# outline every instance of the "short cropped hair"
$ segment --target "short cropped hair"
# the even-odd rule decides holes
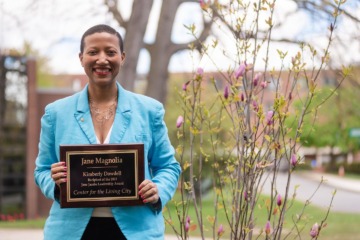
[[[80,52],[83,53],[85,43],[84,42],[85,37],[86,37],[95,33],[100,33],[104,32],[115,35],[118,39],[121,53],[123,53],[123,40],[120,34],[113,28],[107,25],[103,24],[98,24],[100,25],[96,25],[88,29],[82,36],[80,46]]]

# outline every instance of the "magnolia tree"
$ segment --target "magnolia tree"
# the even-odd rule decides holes
[[[335,1],[333,19],[328,26],[327,46],[323,49],[317,50],[310,44],[299,44],[297,53],[290,57],[286,51],[277,48],[277,56],[270,56],[274,19],[273,15],[278,3],[274,0],[257,1],[200,1],[204,14],[214,21],[214,25],[227,29],[231,34],[236,53],[234,63],[225,71],[220,70],[216,73],[205,73],[201,67],[195,72],[193,78],[185,83],[180,91],[182,111],[177,121],[179,143],[176,150],[183,172],[179,186],[179,193],[165,211],[164,218],[180,239],[189,239],[192,234],[200,234],[202,238],[251,239],[255,238],[280,239],[299,237],[306,231],[306,235],[316,239],[325,225],[334,194],[328,197],[332,200],[326,214],[315,221],[305,215],[311,196],[298,213],[290,212],[295,201],[296,189],[290,189],[291,176],[301,165],[304,160],[299,153],[304,117],[310,110],[310,105],[321,89],[318,84],[321,71],[326,68],[330,58],[329,49],[333,39],[333,34],[343,1]],[[210,58],[209,49],[221,48],[216,38],[209,43],[202,43],[203,47],[202,55]],[[285,171],[286,177],[285,188],[280,189],[277,181],[280,171]],[[348,74],[348,69],[343,68],[337,83],[339,86]],[[292,109],[292,103],[301,99],[302,107],[300,111]],[[280,63],[276,71],[270,67],[270,63],[275,57]],[[258,67],[260,52],[265,52],[261,60],[264,66],[261,72]],[[271,183],[267,194],[261,194],[265,187],[265,180]],[[195,36],[196,26],[188,26],[189,30]],[[227,48],[220,49],[228,57]],[[211,204],[211,212],[205,205]],[[204,191],[208,187],[212,191]]]

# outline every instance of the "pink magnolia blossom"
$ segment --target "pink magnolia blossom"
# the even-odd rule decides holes
[[[274,112],[272,111],[268,111],[266,115],[266,121],[267,125],[272,125],[273,123],[273,118]]]
[[[241,102],[244,102],[245,98],[244,93],[242,93],[241,92],[240,97]]]
[[[282,202],[282,199],[280,194],[278,194],[277,199],[277,205],[280,206],[281,206]]]
[[[187,81],[187,82],[183,84],[182,89],[184,91],[188,90],[187,89],[188,84],[189,86],[190,81]]]
[[[261,75],[261,73],[257,73],[254,78],[253,81],[253,83],[254,87],[258,85],[259,79]]]
[[[237,79],[243,76],[245,72],[246,68],[246,64],[245,63],[241,63],[238,68],[235,72],[235,75],[236,79]]]
[[[295,167],[297,163],[297,159],[296,154],[292,154],[291,159],[291,164],[294,168]]]
[[[266,225],[265,226],[265,231],[266,235],[269,235],[271,231],[271,226],[270,221],[267,221]]]
[[[310,236],[313,238],[317,237],[319,233],[319,228],[318,223],[315,223],[312,227],[310,231]]]
[[[223,235],[224,231],[223,225],[221,223],[218,229],[217,234],[219,237]]]
[[[266,82],[268,81],[262,81],[260,85],[262,88],[266,88],[268,83]]]
[[[176,127],[179,128],[181,127],[184,121],[184,120],[183,116],[180,115],[177,119],[176,123]]]
[[[245,192],[243,193],[245,201],[248,201],[248,195],[247,191],[243,191]]]
[[[188,232],[190,227],[190,223],[188,222],[186,222],[185,225],[185,231]]]
[[[252,103],[254,110],[257,112],[259,109],[258,103],[254,100]]]
[[[191,220],[189,216],[186,217],[185,227],[185,231],[188,232],[190,228],[190,222]]]
[[[291,102],[292,99],[292,92],[290,92],[288,98]]]
[[[204,72],[203,68],[199,67],[197,70],[197,74],[201,76],[202,76]]]
[[[229,93],[229,87],[227,84],[224,89],[224,98],[227,99],[228,99]]]

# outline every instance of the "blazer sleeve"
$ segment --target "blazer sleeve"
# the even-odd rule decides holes
[[[58,161],[56,154],[55,145],[54,122],[54,117],[51,116],[51,104],[45,108],[45,113],[41,119],[41,127],[39,147],[39,152],[36,161],[34,174],[35,182],[39,187],[46,198],[56,200],[55,193],[56,189],[55,184],[51,177],[51,165]]]
[[[161,202],[161,208],[165,206],[167,203],[173,196],[178,185],[178,182],[181,171],[180,165],[177,161],[174,156],[175,152],[169,140],[167,128],[163,119],[165,113],[164,109],[161,104],[157,109],[153,123],[152,128],[152,146],[150,150],[149,160],[150,162],[150,168],[153,176],[152,181],[157,184],[158,189]]]

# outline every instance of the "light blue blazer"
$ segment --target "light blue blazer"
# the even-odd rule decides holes
[[[59,160],[59,144],[96,144],[96,137],[92,122],[88,101],[88,90],[87,85],[82,91],[66,98],[58,100],[46,106],[44,115],[41,120],[41,129],[38,156],[36,160],[36,167],[34,173],[36,183],[47,198],[54,200],[44,228],[44,240],[51,240],[76,240],[80,239],[92,214],[93,208],[60,208],[59,201],[55,195],[55,184],[51,177],[51,165]],[[174,150],[168,138],[167,129],[163,120],[164,109],[161,103],[148,97],[127,91],[117,83],[118,91],[118,103],[112,131],[110,138],[110,143],[144,143],[144,154],[145,178],[150,179],[157,184],[162,207],[171,199],[177,187],[178,180],[181,170],[179,164],[174,157]],[[130,240],[137,239],[164,239],[164,221],[161,211],[155,210],[150,204],[140,206],[118,207],[111,208],[113,215],[125,236]]]

